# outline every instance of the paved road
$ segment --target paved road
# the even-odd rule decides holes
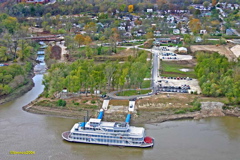
[[[108,96],[113,99],[132,99],[136,98],[147,97],[156,93],[157,91],[158,82],[159,70],[159,62],[160,64],[159,57],[159,53],[160,51],[156,49],[148,49],[138,48],[138,46],[126,46],[126,48],[136,48],[149,51],[152,53],[152,79],[151,88],[146,88],[141,90],[145,90],[152,89],[152,92],[148,94],[139,95],[129,96],[115,96],[116,92],[117,93],[121,91],[116,91],[108,93],[107,96]],[[127,89],[130,90],[132,89]],[[121,47],[123,47],[122,45]]]
[[[153,61],[152,68],[152,82],[153,94],[155,94],[157,90],[158,83],[157,80],[158,82],[159,70],[159,52],[161,51],[156,50],[152,50],[152,57],[153,55],[152,63]]]
[[[235,34],[238,36],[240,36],[240,33],[235,30],[236,29],[231,28],[231,29],[234,33]]]

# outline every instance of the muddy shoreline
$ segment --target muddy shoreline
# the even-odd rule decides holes
[[[135,114],[137,113],[132,114],[131,123],[136,124],[158,123],[169,121],[185,119],[196,119],[196,120],[209,117],[231,116],[240,118],[240,110],[237,108],[233,108],[235,109],[221,110],[222,111],[216,110],[208,110],[207,112],[204,110],[182,114],[173,114],[171,113],[162,115],[161,111],[155,112],[157,111],[141,111],[141,108],[140,110],[141,114]],[[86,116],[86,110],[82,111],[74,111],[63,108],[55,108],[49,107],[35,106],[33,102],[21,108],[25,111],[36,114],[59,117],[67,118],[76,119],[82,120],[83,116]],[[114,113],[108,114],[107,112],[104,116],[104,121],[122,121],[126,118],[126,114],[122,113]],[[96,117],[99,110],[100,109],[96,110],[90,110],[89,115],[91,117]]]

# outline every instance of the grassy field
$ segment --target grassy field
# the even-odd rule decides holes
[[[151,80],[147,80],[143,81],[141,88],[150,88],[151,84]]]
[[[196,78],[195,72],[194,71],[194,67],[191,67],[186,64],[180,64],[173,61],[162,61],[161,63],[161,67],[162,73],[161,71],[161,76],[172,77],[187,77]],[[187,72],[180,71],[180,69],[184,69],[182,68],[187,69],[191,69],[191,71]]]
[[[151,78],[151,68],[149,68],[146,73],[145,79],[146,78]]]
[[[145,94],[151,92],[151,90],[128,90],[130,91],[126,91],[120,92],[116,95],[121,96],[130,96],[134,95]]]

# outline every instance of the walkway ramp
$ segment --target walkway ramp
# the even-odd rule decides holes
[[[101,108],[98,116],[97,119],[102,119],[104,115],[104,110],[102,109]]]
[[[130,123],[131,118],[131,114],[129,114],[131,113],[127,114],[125,122],[128,123]]]
[[[131,112],[133,112],[135,107],[135,101],[129,101],[129,109],[127,109]]]
[[[103,101],[102,109],[107,110],[109,103],[109,99]]]

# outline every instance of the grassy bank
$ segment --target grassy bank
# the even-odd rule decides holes
[[[194,67],[187,64],[176,63],[175,61],[162,61],[161,64],[161,76],[170,77],[187,77],[196,78],[195,72],[194,71]],[[182,70],[179,69],[184,69],[182,68],[187,69],[191,70],[187,72],[180,71]]]
[[[141,88],[150,88],[151,86],[151,80],[147,80],[143,81]]]
[[[117,93],[117,96],[130,96],[144,94],[146,94],[152,91],[150,90],[128,90],[130,91],[125,91]]]

